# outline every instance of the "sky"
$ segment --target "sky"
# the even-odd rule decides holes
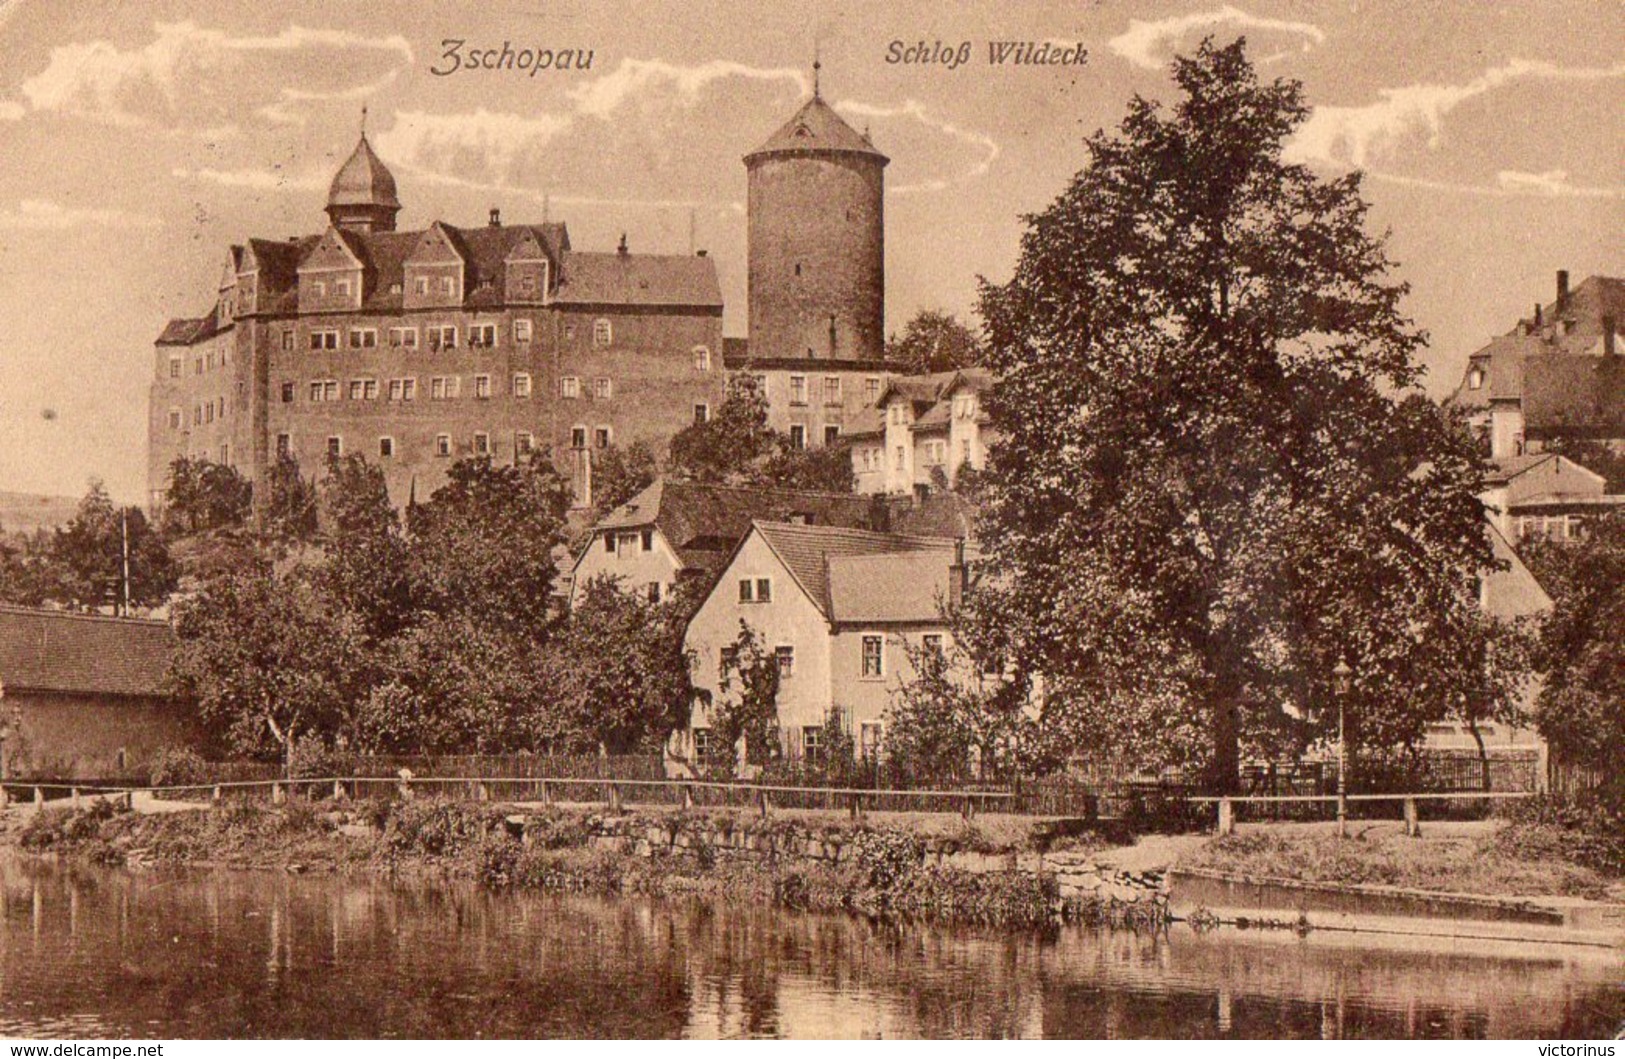
[[[328,181],[355,144],[365,106],[368,137],[398,178],[404,228],[481,224],[494,205],[508,222],[566,221],[576,249],[610,250],[623,232],[634,251],[712,254],[724,283],[726,333],[745,333],[745,154],[768,137],[810,91],[814,54],[822,60],[822,95],[893,160],[886,173],[887,329],[897,330],[919,309],[942,308],[973,319],[979,280],[1009,278],[1026,215],[1048,206],[1084,164],[1083,137],[1118,123],[1131,96],[1173,100],[1167,61],[1209,35],[1223,43],[1243,34],[1262,77],[1301,80],[1313,112],[1287,145],[1287,155],[1329,176],[1362,168],[1374,228],[1386,229],[1411,316],[1430,333],[1428,390],[1447,394],[1474,348],[1553,296],[1554,273],[1625,275],[1618,248],[1625,212],[1625,59],[1616,0],[1475,4],[1404,2],[863,2],[491,2],[465,12],[447,4],[0,2],[0,409],[0,489],[78,496],[96,476],[120,499],[141,499],[153,340],[167,319],[207,311],[231,243],[320,231]],[[451,69],[450,40],[465,59],[477,49],[592,53],[587,70]],[[987,60],[992,41],[1076,42],[1089,53],[1084,65],[997,67]],[[910,45],[955,52],[969,41],[969,63],[886,61]]]

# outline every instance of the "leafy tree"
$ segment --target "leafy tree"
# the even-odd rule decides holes
[[[1564,456],[1604,478],[1606,491],[1610,493],[1625,493],[1625,452],[1617,451],[1604,441],[1586,438],[1568,437],[1559,437],[1551,440],[1547,445],[1547,450]]]
[[[306,569],[277,577],[265,563],[208,582],[196,596],[176,603],[174,621],[178,644],[171,661],[169,681],[177,694],[195,703],[212,748],[254,757],[290,756],[297,739],[308,736],[328,740],[353,728],[355,707],[363,698],[371,669],[366,664],[366,638],[357,617],[334,604]]]
[[[689,673],[690,657],[682,643],[685,624],[670,605],[653,603],[641,596],[621,589],[614,577],[598,577],[588,582],[555,643],[554,659],[561,664],[552,691],[554,731],[581,748],[619,754],[659,747],[671,730],[686,726],[690,694]]]
[[[243,526],[252,507],[252,485],[232,467],[202,459],[179,457],[170,463],[170,480],[166,491],[162,526],[169,537],[192,535],[209,531]]]
[[[409,554],[413,598],[417,608],[440,615],[462,613],[538,636],[554,615],[552,591],[556,571],[553,549],[563,541],[563,530],[569,502],[568,486],[544,457],[519,466],[494,467],[488,456],[460,460],[449,469],[447,483],[408,512]]]
[[[1617,787],[1625,786],[1618,763],[1625,760],[1625,624],[1625,514],[1617,513],[1594,520],[1584,541],[1544,546],[1539,567],[1556,604],[1543,623],[1536,658],[1547,679],[1536,702],[1538,726],[1557,756],[1602,774]]]
[[[733,644],[725,649],[718,690],[721,696],[708,707],[713,738],[718,748],[716,767],[726,775],[732,776],[740,763],[736,749],[743,740],[743,766],[760,767],[772,761],[779,753],[777,702],[779,671],[775,654],[758,633],[741,620],[740,631]]]
[[[952,371],[984,363],[985,348],[980,336],[950,313],[940,310],[921,310],[906,324],[902,333],[890,336],[886,342],[885,357],[908,375]]]
[[[357,454],[329,460],[327,474],[318,484],[318,510],[325,557],[321,585],[335,605],[358,616],[368,634],[382,641],[405,627],[411,622],[411,602],[407,547],[395,510],[391,507],[382,471]]]
[[[847,493],[853,492],[855,481],[853,473],[850,447],[846,445],[830,445],[814,449],[795,449],[784,443],[766,460],[761,473],[766,483],[778,488]]]
[[[623,449],[613,445],[594,454],[592,469],[592,496],[594,511],[600,516],[628,501],[654,482],[660,471],[659,461],[652,446],[645,440],[637,439]]]
[[[1183,97],[1171,110],[1135,97],[1118,134],[1091,136],[1086,166],[1050,208],[1030,218],[1013,279],[982,291],[991,367],[999,376],[988,406],[1001,437],[984,478],[984,543],[995,556],[997,609],[1007,617],[1017,666],[1046,677],[1045,725],[1080,749],[1131,737],[1169,759],[1203,762],[1216,789],[1235,788],[1241,742],[1267,749],[1302,745],[1336,727],[1330,676],[1341,657],[1356,675],[1346,705],[1352,744],[1381,747],[1418,740],[1425,722],[1459,708],[1465,690],[1452,660],[1471,650],[1476,576],[1493,564],[1476,493],[1482,466],[1470,440],[1417,391],[1421,334],[1398,309],[1406,286],[1390,281],[1382,242],[1368,235],[1358,173],[1327,180],[1281,159],[1281,144],[1308,114],[1297,82],[1259,83],[1241,42],[1221,49],[1208,42],[1172,67]]]
[[[265,501],[262,515],[264,533],[272,539],[290,543],[307,543],[315,539],[318,527],[318,501],[316,484],[302,476],[297,459],[284,453],[267,468],[262,490]]]
[[[126,599],[131,608],[150,608],[164,603],[175,588],[177,573],[164,542],[139,507],[116,507],[99,480],[93,480],[75,515],[66,526],[55,531],[52,541],[52,557],[57,573],[45,594],[47,599],[76,609],[95,610],[110,606],[116,614],[124,612]]]
[[[755,479],[755,464],[771,455],[778,446],[776,435],[768,426],[768,403],[754,376],[748,373],[738,373],[729,378],[725,400],[707,421],[686,427],[671,439],[670,460],[674,472],[700,481],[736,483]]]
[[[38,606],[53,594],[60,577],[52,552],[53,535],[49,530],[40,529],[31,534],[0,532],[0,602],[28,606]]]

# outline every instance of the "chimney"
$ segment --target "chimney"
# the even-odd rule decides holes
[[[1556,314],[1560,317],[1564,315],[1568,307],[1569,289],[1569,274],[1567,270],[1558,270],[1556,274]]]
[[[965,544],[963,538],[956,538],[954,543],[953,560],[949,568],[948,591],[948,603],[951,610],[956,611],[962,607],[966,583]]]
[[[488,223],[489,227],[495,228],[501,226],[500,211],[496,206],[489,209],[489,218]]]
[[[706,249],[703,248],[696,251],[696,256],[700,258],[706,258],[708,253]]]
[[[1536,302],[1534,309],[1533,322],[1536,329],[1543,327],[1543,309],[1540,303]]]
[[[629,255],[629,250],[626,233],[622,232],[617,250],[618,254],[623,257]]]
[[[1617,322],[1616,317],[1610,314],[1602,316],[1603,342],[1603,352],[1605,356],[1612,357],[1617,354],[1617,348],[1615,331]]]

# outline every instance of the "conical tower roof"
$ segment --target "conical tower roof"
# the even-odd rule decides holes
[[[744,157],[747,165],[759,157],[784,153],[799,154],[825,152],[855,153],[871,156],[884,166],[890,160],[875,148],[866,135],[855,130],[816,94],[759,148]]]
[[[363,132],[354,152],[338,171],[331,183],[328,204],[330,208],[336,206],[383,206],[399,209],[401,205],[397,196],[396,182],[392,174],[374,152]]]

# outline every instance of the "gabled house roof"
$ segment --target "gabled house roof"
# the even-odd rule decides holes
[[[0,607],[0,684],[7,694],[23,691],[140,697],[161,697],[168,663],[177,641],[168,622],[98,616],[4,605]]]
[[[950,596],[950,585],[955,554],[951,542],[903,552],[872,555],[834,555],[828,560],[830,608],[827,615],[835,624],[934,623],[943,620]]]
[[[1603,356],[1548,354],[1526,359],[1523,368],[1523,413],[1526,432],[1548,435],[1570,433],[1616,437],[1625,436],[1625,355]]]
[[[811,601],[826,618],[832,618],[830,568],[831,562],[844,557],[869,556],[911,552],[926,549],[947,549],[951,556],[954,544],[953,540],[911,536],[837,527],[754,521],[751,532],[759,535],[792,575]]]
[[[1506,563],[1506,569],[1488,572],[1484,577],[1482,599],[1485,612],[1495,618],[1510,619],[1547,612],[1553,607],[1553,601],[1521,560],[1512,546],[1492,522],[1486,522],[1486,530],[1490,536],[1493,553],[1496,559]]]

